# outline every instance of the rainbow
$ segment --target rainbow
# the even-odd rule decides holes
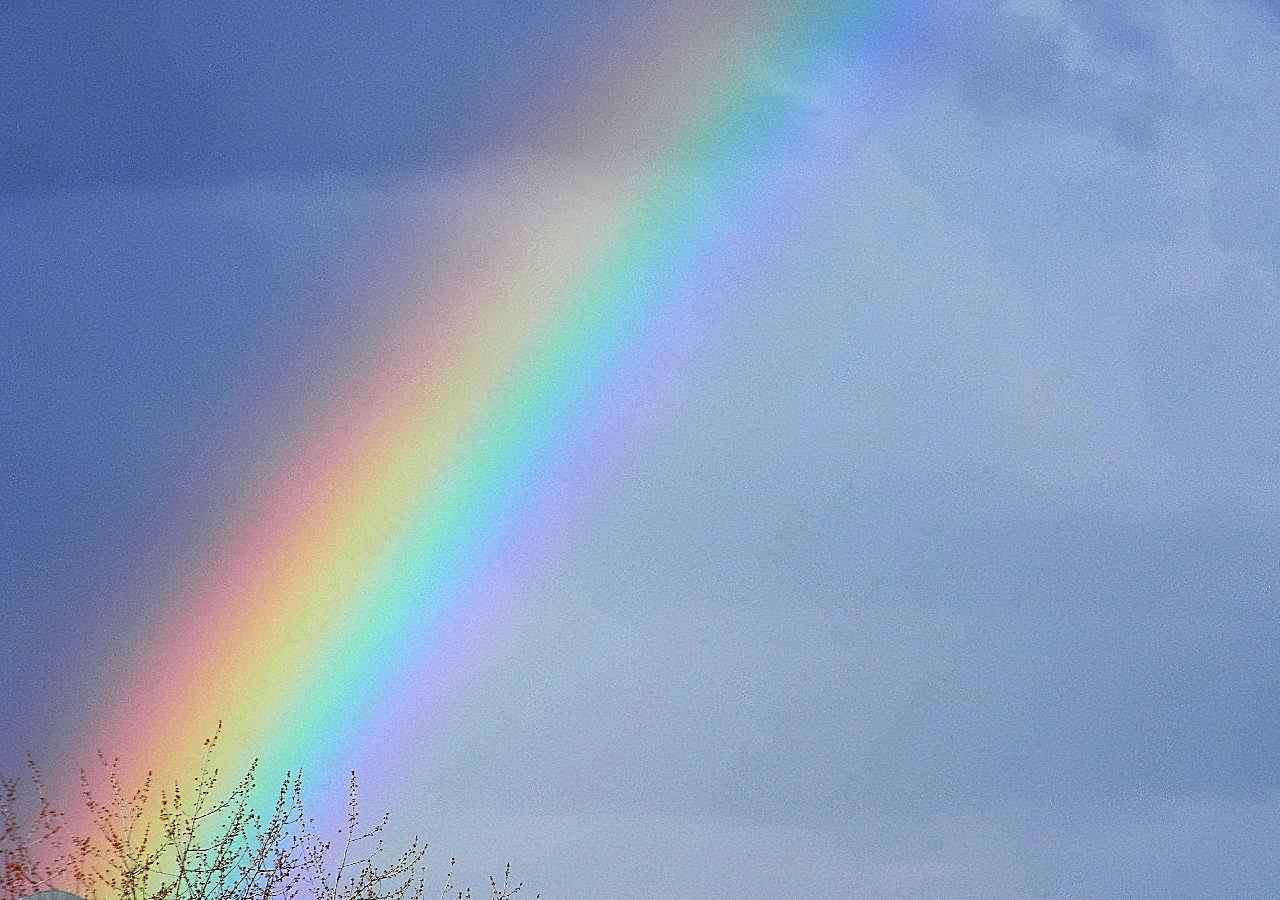
[[[807,85],[832,77],[833,64],[873,45],[889,23],[884,2],[742,2],[717,12],[666,14],[586,92],[590,100],[571,116],[580,123],[582,170],[603,175],[575,181],[532,164],[517,176],[499,227],[450,249],[446,261],[402,278],[393,313],[290,433],[274,436],[275,452],[157,600],[157,621],[99,693],[97,712],[70,752],[83,765],[98,747],[120,757],[127,777],[151,767],[164,776],[189,775],[205,737],[224,722],[223,751],[235,762],[261,756],[268,767],[349,771],[353,759],[390,770],[403,766],[465,687],[467,673],[510,616],[540,560],[569,536],[627,417],[620,405],[642,388],[664,346],[698,328],[696,278],[712,264],[720,237],[781,162],[803,152],[809,112],[778,84]]]

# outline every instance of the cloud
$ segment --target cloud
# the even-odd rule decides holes
[[[144,4],[117,4],[110,9],[69,11],[56,5],[18,8],[0,40],[0,133],[8,150],[0,160],[0,191],[29,194],[106,185],[176,185],[331,172],[372,178],[436,165],[454,165],[495,147],[514,147],[533,138],[555,114],[564,86],[580,76],[589,51],[613,28],[634,24],[641,16],[618,22],[625,3],[535,3],[520,16],[505,15],[484,4],[422,7],[374,1],[338,16],[319,10],[160,9]]]
[[[763,821],[745,822],[706,817],[622,814],[537,817],[516,811],[502,824],[472,826],[467,844],[477,848],[476,858],[461,863],[472,884],[484,880],[476,859],[557,860],[532,886],[548,895],[640,898],[728,896],[1020,897],[1033,896],[1078,897],[1119,896],[1134,892],[1181,897],[1215,895],[1228,886],[1238,896],[1265,896],[1280,873],[1273,849],[1280,836],[1280,801],[1275,796],[1250,802],[1127,798],[1103,802],[1064,802],[1054,808],[1015,807],[996,811],[972,809],[900,818],[873,811],[855,820],[820,828],[786,828]],[[1206,858],[1206,847],[1229,846],[1231,852]],[[695,847],[701,865],[680,864]],[[627,848],[623,855],[600,851],[615,847]],[[533,877],[518,866],[515,875]]]
[[[1100,130],[1133,146],[1146,146],[1158,141],[1177,100],[1167,73],[1170,63],[1146,21],[1132,13],[1129,7],[1062,0],[1013,0],[967,18],[961,30],[961,45],[954,72],[969,104],[984,116],[1008,119],[1049,116],[1068,119],[1076,130]]]

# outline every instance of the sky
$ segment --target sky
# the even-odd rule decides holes
[[[1280,877],[1280,235],[1280,8],[1273,2],[938,1],[869,4],[884,25],[876,39],[827,47],[814,75],[768,69],[757,76],[788,109],[784,153],[741,147],[734,214],[707,216],[699,265],[663,289],[680,324],[637,358],[633,382],[601,390],[609,462],[550,486],[580,498],[516,585],[499,627],[456,652],[466,662],[431,733],[396,736],[420,750],[393,772],[371,772],[373,797],[478,885],[504,862],[545,897],[1272,896]],[[0,769],[20,767],[25,750],[60,761],[109,699],[121,665],[200,597],[171,588],[210,558],[213,527],[271,464],[292,465],[286,438],[380,355],[386,323],[431,300],[405,288],[500,234],[542,234],[558,209],[613,196],[684,89],[732,44],[733,6],[619,2],[370,4],[333,11],[302,4],[12,4],[0,38],[0,606]]]

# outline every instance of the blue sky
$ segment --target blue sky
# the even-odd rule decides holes
[[[777,241],[747,230],[716,302],[734,311],[658,412],[589,532],[550,573],[493,662],[450,743],[405,791],[434,845],[479,870],[508,858],[546,896],[1028,896],[1269,896],[1280,881],[1280,615],[1280,161],[1280,18],[1275,4],[1012,0],[996,4],[931,3],[947,33],[903,52],[902,73],[874,112],[842,95],[812,96],[815,151],[784,174],[775,205]],[[16,5],[0,38],[0,268],[4,498],[0,564],[0,763],[54,743],[87,680],[111,667],[95,634],[146,615],[142,593],[199,540],[199,510],[229,490],[261,448],[243,427],[271,409],[287,416],[361,328],[362,306],[349,288],[374,269],[386,240],[456,227],[481,228],[513,172],[536,165],[564,183],[600,176],[530,112],[572,100],[574,80],[639,12],[627,4],[369,4],[337,15],[304,7]]]

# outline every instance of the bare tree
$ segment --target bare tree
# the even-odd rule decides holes
[[[322,840],[303,808],[302,773],[287,773],[269,810],[256,810],[257,760],[227,793],[219,793],[220,773],[211,763],[218,737],[205,740],[203,763],[192,783],[155,791],[150,773],[136,789],[127,790],[120,777],[119,760],[99,756],[106,783],[105,796],[96,791],[87,772],[80,773],[83,802],[89,815],[89,834],[70,834],[65,816],[50,803],[39,768],[29,760],[29,777],[35,794],[24,798],[20,778],[0,779],[0,900],[16,900],[54,888],[64,888],[89,900],[424,900],[426,893],[425,859],[428,846],[416,837],[400,853],[388,853],[384,843],[388,816],[367,827],[360,819],[357,775],[351,773],[347,818],[337,840]],[[493,900],[511,900],[524,885],[510,886],[510,864],[500,885],[496,877],[489,879]],[[451,859],[439,897],[471,898],[470,889],[456,890],[452,878],[457,859]]]

